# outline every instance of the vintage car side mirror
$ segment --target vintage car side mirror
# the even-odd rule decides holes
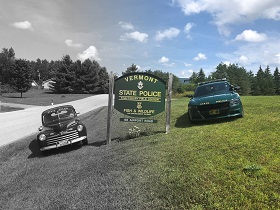
[[[40,131],[44,130],[43,129],[43,127],[41,126],[37,129]]]

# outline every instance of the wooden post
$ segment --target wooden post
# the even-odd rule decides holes
[[[108,98],[109,96],[108,103],[108,109],[107,126],[107,135],[106,144],[110,144],[111,142],[111,132],[112,120],[113,104],[113,98],[114,82],[114,75],[112,71],[109,76],[109,93]]]
[[[0,110],[1,112],[1,107],[2,93],[2,83],[0,81]]]
[[[166,134],[168,134],[170,130],[170,126],[171,110],[171,105],[172,93],[172,89],[173,75],[171,73],[169,74],[168,87],[167,99],[166,112]]]

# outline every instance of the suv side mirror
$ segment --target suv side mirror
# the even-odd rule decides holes
[[[186,97],[191,98],[193,98],[193,95],[191,94],[187,94]]]
[[[234,90],[240,90],[241,89],[240,86],[236,86],[235,88],[234,86]]]

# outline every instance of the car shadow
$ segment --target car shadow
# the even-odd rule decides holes
[[[76,150],[82,147],[82,143],[77,143],[70,145],[65,146],[57,149],[53,149],[48,151],[45,152],[47,153],[42,154],[42,153],[39,149],[36,138],[35,140],[34,138],[30,143],[29,145],[29,149],[32,153],[28,156],[28,159],[33,158],[40,158],[52,155],[63,153],[68,153],[68,152]]]
[[[175,127],[179,128],[183,128],[193,126],[193,125],[190,121],[188,117],[188,112],[185,113],[181,116],[178,118],[177,119],[175,123]]]
[[[224,118],[212,120],[201,121],[195,122],[190,122],[188,115],[188,112],[187,112],[181,116],[176,120],[175,127],[182,128],[190,127],[195,126],[200,126],[207,125],[218,124],[227,122],[231,122],[237,120],[238,118],[239,117]]]

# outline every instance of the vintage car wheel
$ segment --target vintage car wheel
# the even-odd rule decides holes
[[[47,156],[48,155],[48,151],[41,151],[41,153],[43,156]]]
[[[83,145],[88,145],[88,139],[87,138],[83,140],[82,141]]]

